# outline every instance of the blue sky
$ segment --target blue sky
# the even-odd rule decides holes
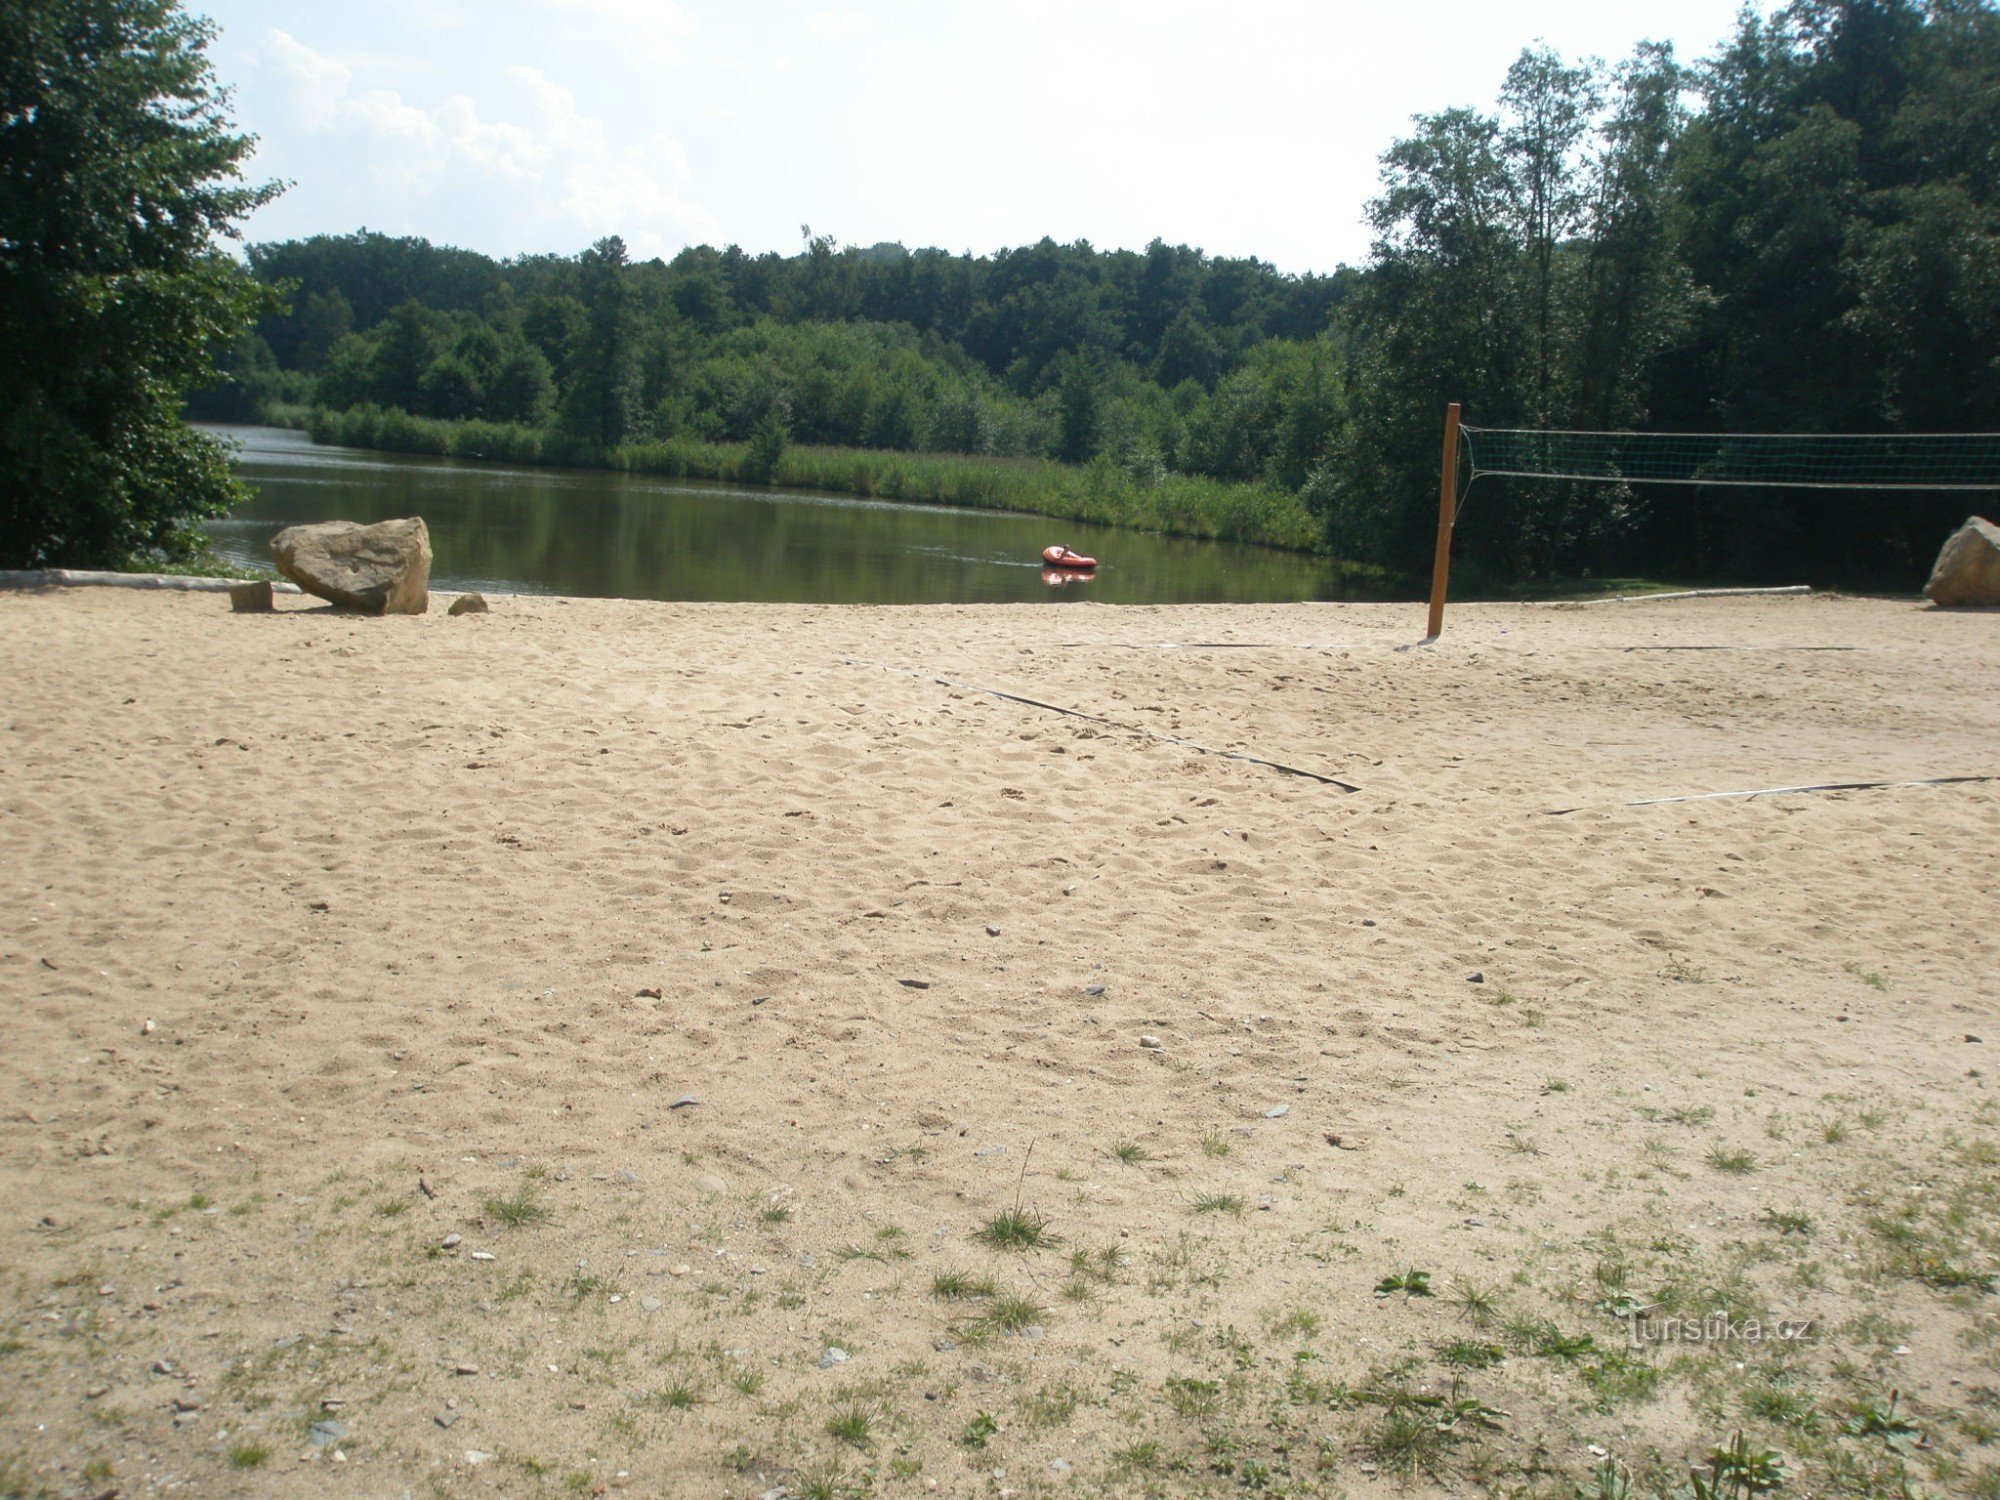
[[[1376,158],[1414,115],[1458,104],[1490,105],[1509,62],[1538,36],[1569,56],[1624,57],[1640,39],[1671,40],[1687,60],[1708,54],[1733,28],[1738,0],[1557,0],[1527,9],[1458,0],[1311,3],[1307,0],[835,0],[347,0],[338,6],[259,0],[187,0],[220,27],[210,53],[242,127],[260,137],[256,172],[295,184],[247,226],[253,241],[368,228],[504,254],[577,251],[608,232],[622,234],[639,259],[703,242],[794,252],[803,224],[846,245],[890,240],[984,253],[1044,236],[1136,248],[1157,237],[1228,255],[1256,255],[1289,272],[1322,271],[1366,257],[1362,207],[1376,187]]]

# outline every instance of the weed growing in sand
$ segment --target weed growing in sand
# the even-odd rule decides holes
[[[486,1215],[498,1223],[517,1228],[549,1222],[554,1213],[541,1198],[539,1189],[532,1184],[525,1184],[513,1193],[503,1196],[490,1196],[482,1200],[482,1208]]]
[[[1726,1148],[1718,1144],[1707,1153],[1705,1160],[1712,1169],[1728,1175],[1747,1175],[1756,1170],[1756,1159],[1754,1154],[1746,1150]]]
[[[683,1377],[673,1380],[654,1393],[653,1400],[660,1408],[670,1411],[681,1412],[690,1410],[700,1403],[703,1394],[700,1385],[690,1378]]]
[[[234,1445],[227,1451],[227,1459],[232,1468],[242,1470],[256,1469],[268,1463],[272,1450],[264,1443],[252,1441]]]
[[[746,1396],[754,1396],[760,1393],[764,1386],[766,1378],[763,1372],[755,1369],[738,1369],[729,1376],[729,1383],[733,1389]]]
[[[1540,1156],[1544,1154],[1543,1148],[1530,1137],[1517,1130],[1508,1130],[1506,1134],[1506,1142],[1509,1150],[1517,1154],[1532,1156]]]
[[[1268,1321],[1272,1335],[1277,1338],[1295,1337],[1299,1339],[1310,1339],[1318,1335],[1324,1322],[1320,1315],[1304,1308],[1295,1308],[1270,1316]]]
[[[1163,1390],[1168,1406],[1179,1415],[1194,1421],[1207,1421],[1219,1414],[1222,1407],[1222,1388],[1217,1382],[1193,1377],[1171,1376],[1164,1383]]]
[[[986,1299],[997,1295],[997,1287],[991,1279],[955,1270],[938,1272],[933,1276],[930,1295],[941,1300],[956,1301]]]
[[[1049,1428],[1066,1424],[1073,1417],[1082,1397],[1076,1385],[1067,1382],[1061,1383],[1043,1387],[1028,1398],[1022,1408],[1023,1419],[1030,1427]]]
[[[1160,1466],[1163,1456],[1162,1446],[1157,1439],[1147,1439],[1113,1451],[1108,1457],[1115,1471],[1124,1472],[1141,1472],[1154,1470]]]
[[[1820,1122],[1820,1132],[1822,1140],[1829,1145],[1837,1145],[1844,1142],[1848,1135],[1848,1127],[1844,1117],[1834,1116]]]
[[[1113,1159],[1125,1165],[1136,1166],[1144,1164],[1149,1158],[1146,1152],[1137,1143],[1129,1141],[1119,1141],[1110,1147],[1108,1153]]]
[[[1498,1314],[1498,1297],[1491,1289],[1469,1280],[1459,1279],[1454,1284],[1453,1298],[1459,1309],[1459,1316],[1476,1328],[1486,1328]]]
[[[1410,1268],[1405,1271],[1385,1276],[1375,1285],[1374,1292],[1378,1298],[1386,1298],[1400,1292],[1407,1298],[1428,1297],[1433,1295],[1430,1272]]]
[[[1223,1213],[1240,1218],[1246,1210],[1245,1200],[1239,1194],[1198,1194],[1191,1201],[1192,1210],[1198,1214]]]
[[[1844,966],[1846,970],[1864,984],[1880,992],[1885,992],[1890,988],[1889,981],[1880,973],[1868,971],[1858,963],[1850,963]]]
[[[761,1223],[767,1227],[774,1227],[788,1222],[791,1217],[791,1208],[785,1205],[769,1205],[760,1210],[758,1216]]]
[[[1212,1127],[1202,1136],[1201,1145],[1205,1154],[1214,1158],[1221,1158],[1230,1155],[1231,1144],[1219,1128]]]
[[[1440,1362],[1454,1369],[1467,1370],[1481,1370],[1493,1367],[1504,1361],[1506,1354],[1504,1347],[1496,1343],[1481,1340],[1455,1339],[1434,1346]]]
[[[975,1449],[984,1449],[993,1437],[998,1435],[1000,1428],[998,1421],[991,1413],[983,1410],[976,1413],[961,1432],[959,1441],[964,1446]]]
[[[825,1424],[827,1433],[837,1440],[858,1448],[868,1448],[873,1438],[874,1415],[864,1405],[851,1403],[832,1414]]]
[[[1791,1470],[1778,1452],[1753,1448],[1739,1430],[1728,1445],[1712,1449],[1707,1456],[1708,1470],[1690,1470],[1688,1490],[1691,1500],[1742,1500],[1778,1489],[1791,1476]]]
[[[797,1476],[796,1500],[858,1500],[869,1493],[869,1486],[865,1478],[853,1478],[840,1471],[830,1468]]]
[[[1049,1230],[1048,1221],[1036,1210],[1023,1208],[1017,1205],[997,1214],[973,1236],[976,1240],[996,1250],[1036,1250],[1050,1248],[1060,1242]]]
[[[1041,1305],[1026,1297],[1015,1294],[1003,1294],[992,1298],[984,1317],[980,1321],[980,1329],[1011,1333],[1018,1333],[1041,1323],[1046,1316],[1046,1311]]]
[[[1763,1216],[1764,1222],[1781,1235],[1805,1237],[1811,1234],[1814,1220],[1808,1215],[1802,1212],[1766,1209]]]

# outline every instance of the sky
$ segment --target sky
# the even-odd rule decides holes
[[[1459,105],[1490,107],[1509,63],[1537,39],[1570,57],[1624,58],[1641,39],[1671,41],[1685,61],[1709,55],[1733,31],[1739,0],[1557,0],[1518,9],[1481,0],[841,0],[233,0],[186,0],[219,28],[209,54],[241,128],[259,138],[251,175],[293,185],[244,227],[250,242],[373,229],[503,256],[576,252],[609,233],[622,235],[636,260],[703,243],[796,253],[804,225],[844,246],[890,241],[984,254],[1048,237],[1135,250],[1158,238],[1229,256],[1255,256],[1288,273],[1323,272],[1367,258],[1364,206],[1377,187],[1377,158],[1417,115]]]

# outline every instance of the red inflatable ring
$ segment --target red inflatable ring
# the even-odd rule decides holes
[[[1053,545],[1043,550],[1042,557],[1045,563],[1052,567],[1075,570],[1089,570],[1097,567],[1097,559],[1076,553],[1062,545]]]

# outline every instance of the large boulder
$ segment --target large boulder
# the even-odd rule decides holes
[[[1935,603],[1944,606],[2000,606],[2000,528],[1986,518],[1973,516],[1947,540],[1942,548],[1923,592]]]
[[[375,614],[419,614],[428,610],[428,576],[433,556],[426,526],[422,518],[406,518],[365,526],[345,520],[286,528],[273,537],[270,547],[278,570],[306,591],[344,608]]]

